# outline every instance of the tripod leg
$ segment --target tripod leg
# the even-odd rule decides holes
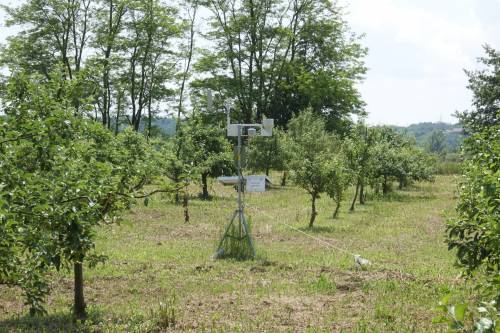
[[[252,238],[250,234],[249,227],[246,220],[246,219],[242,212],[241,214],[243,227],[246,234],[246,237],[249,245],[252,250],[253,258],[257,257],[256,256],[255,248],[254,247]]]
[[[239,211],[235,211],[232,216],[231,220],[230,221],[226,227],[224,232],[220,240],[219,244],[217,248],[216,254],[218,254],[221,249],[223,242],[226,237],[227,233],[228,233],[229,229],[233,223],[235,218]]]

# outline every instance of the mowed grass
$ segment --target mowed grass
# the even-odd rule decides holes
[[[99,229],[97,250],[109,256],[108,263],[85,271],[85,293],[91,318],[84,324],[73,324],[70,319],[72,296],[72,276],[67,272],[53,275],[53,291],[46,304],[50,315],[44,319],[28,319],[20,290],[0,286],[0,331],[89,331],[115,332],[128,331],[217,332],[432,332],[444,329],[431,323],[438,301],[451,290],[469,296],[454,264],[454,254],[449,252],[444,242],[445,220],[454,212],[456,183],[453,176],[439,176],[435,183],[423,183],[404,191],[396,191],[387,198],[372,200],[352,213],[348,212],[352,195],[348,195],[338,219],[332,220],[333,204],[325,195],[318,204],[319,215],[314,230],[306,229],[310,211],[309,198],[303,190],[292,186],[274,189],[266,193],[246,195],[247,213],[251,220],[258,258],[252,261],[211,260],[221,231],[236,207],[236,194],[233,189],[214,184],[212,190],[214,197],[211,201],[191,200],[190,205],[191,223],[184,224],[183,209],[165,197],[157,196],[146,207],[139,202],[120,224]],[[168,304],[175,316],[175,327],[157,323],[160,302]],[[356,270],[352,254],[359,254],[374,264],[366,270]],[[306,232],[311,237],[290,228],[286,224]]]

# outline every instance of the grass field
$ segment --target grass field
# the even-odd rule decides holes
[[[463,283],[453,265],[454,255],[448,252],[444,239],[444,221],[454,210],[455,179],[451,176],[440,176],[435,183],[424,183],[405,191],[394,192],[389,198],[369,201],[366,206],[357,206],[356,212],[349,214],[347,201],[338,219],[332,220],[333,202],[325,196],[319,203],[319,215],[314,230],[306,230],[309,216],[309,201],[303,190],[292,187],[277,189],[261,194],[247,195],[247,211],[251,218],[258,259],[244,262],[211,260],[221,230],[235,208],[234,189],[213,185],[215,196],[211,201],[191,200],[191,223],[184,225],[182,207],[173,205],[167,198],[155,197],[146,208],[139,203],[120,225],[107,226],[99,231],[98,249],[110,257],[107,264],[85,272],[85,293],[90,315],[86,324],[72,324],[70,317],[72,298],[72,279],[69,273],[54,274],[53,291],[46,306],[50,314],[43,319],[27,318],[21,292],[0,286],[0,331],[97,331],[252,332],[437,332],[444,328],[431,324],[436,313],[433,309],[442,296],[452,290],[463,288]],[[284,226],[283,221],[337,247],[370,259],[374,264],[366,270],[356,270],[352,256]],[[167,324],[174,321],[176,326],[166,328]]]

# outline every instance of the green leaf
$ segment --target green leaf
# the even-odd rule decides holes
[[[461,303],[463,304],[459,304],[455,305],[455,319],[461,322],[463,322],[465,318],[465,314],[467,309],[467,304]]]

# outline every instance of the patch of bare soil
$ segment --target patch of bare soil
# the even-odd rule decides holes
[[[215,297],[206,297],[192,296],[182,304],[182,312],[180,322],[177,328],[178,331],[197,331],[201,329],[213,329],[223,327],[230,330],[240,329],[258,332],[285,331],[303,332],[311,327],[328,329],[323,324],[325,317],[331,309],[338,301],[335,296],[317,295],[310,296],[272,295],[265,297],[260,297],[235,292],[223,294]],[[252,323],[252,327],[241,327],[240,322]]]

